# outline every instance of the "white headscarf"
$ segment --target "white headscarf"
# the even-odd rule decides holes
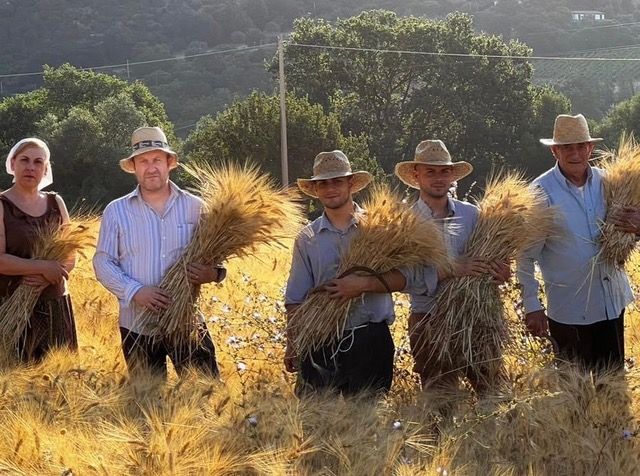
[[[53,183],[53,179],[52,168],[50,162],[50,151],[46,143],[40,139],[32,137],[21,140],[12,147],[6,159],[6,170],[9,175],[15,175],[11,163],[12,158],[13,158],[18,150],[26,143],[28,143],[43,149],[45,153],[45,163],[47,166],[47,171],[38,185],[38,191]],[[12,182],[15,183],[15,176]]]

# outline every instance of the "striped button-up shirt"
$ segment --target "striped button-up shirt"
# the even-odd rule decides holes
[[[157,286],[169,268],[178,260],[186,246],[190,241],[200,216],[201,206],[201,199],[177,187],[174,183],[170,182],[171,195],[162,213],[157,212],[143,200],[138,186],[133,192],[110,203],[104,210],[96,252],[93,259],[94,269],[98,280],[112,293],[118,298],[120,313],[120,326],[137,333],[143,332],[138,326],[137,318],[144,309],[133,302],[133,296],[144,286]]]
[[[461,256],[465,251],[467,242],[477,222],[479,211],[477,207],[467,202],[460,201],[449,197],[447,202],[448,214],[447,218],[435,220],[442,230],[445,243],[449,255],[453,257]],[[434,312],[435,300],[439,284],[437,269],[433,266],[416,266],[414,267],[403,267],[399,269],[406,279],[407,284],[404,291],[410,293],[411,303],[411,312],[425,314]],[[432,210],[421,198],[411,207],[417,213],[426,219],[433,219]]]
[[[291,268],[285,294],[285,304],[301,304],[311,289],[336,277],[341,255],[348,247],[357,229],[357,218],[354,217],[346,231],[336,228],[324,214],[304,228],[295,239]],[[365,293],[359,298],[353,300],[350,309],[346,329],[350,329],[371,322],[383,322],[392,323],[395,318],[391,294],[385,293]],[[355,216],[362,214],[362,209],[356,205]]]
[[[523,288],[523,302],[526,314],[543,308],[538,298],[539,285],[534,275],[534,262],[538,262],[544,281],[544,288],[547,300],[547,316],[560,324],[585,325],[604,320],[617,318],[625,307],[634,300],[627,276],[622,270],[609,266],[597,259],[599,250],[600,226],[606,215],[606,205],[603,192],[602,170],[594,167],[589,167],[587,181],[581,190],[567,179],[557,165],[533,181],[532,186],[541,188],[545,192],[549,205],[558,208],[561,218],[561,232],[530,250],[518,262],[518,279]]]

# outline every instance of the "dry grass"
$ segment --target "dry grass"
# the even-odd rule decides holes
[[[81,348],[76,355],[65,351],[55,352],[35,366],[4,366],[0,372],[0,474],[37,476],[84,475],[336,475],[458,475],[576,475],[636,474],[640,465],[640,437],[631,435],[640,428],[640,372],[634,368],[622,379],[610,377],[596,381],[572,370],[555,371],[543,368],[549,360],[539,342],[518,338],[518,353],[507,363],[509,379],[501,394],[489,394],[478,400],[466,388],[421,393],[411,373],[406,334],[408,303],[404,295],[395,296],[398,319],[392,328],[397,349],[395,378],[391,395],[375,406],[363,401],[321,396],[300,402],[292,394],[293,378],[282,369],[285,321],[282,292],[289,267],[290,249],[272,252],[262,261],[250,258],[229,261],[228,282],[203,287],[201,306],[217,347],[223,383],[193,374],[179,381],[172,371],[166,384],[150,379],[129,380],[119,346],[116,300],[95,281],[89,260],[81,260],[70,278]],[[640,359],[640,321],[634,308],[627,318],[627,354]],[[630,261],[629,268],[633,283],[640,283],[640,262]],[[510,305],[518,294],[510,285],[503,291]]]
[[[415,213],[394,193],[387,186],[377,186],[372,192],[370,199],[363,204],[364,213],[360,216],[357,229],[348,247],[341,258],[336,276],[340,276],[358,267],[367,267],[379,275],[398,267],[422,264],[447,268],[450,264],[440,228],[431,220],[425,220]],[[330,298],[321,290],[312,294],[296,310],[290,324],[296,350],[302,358],[321,347],[329,344],[342,336],[348,320],[349,310],[353,300],[344,303]]]
[[[603,182],[608,214],[617,212],[625,207],[640,207],[640,147],[632,136],[622,136],[618,149],[601,153],[602,163],[605,173]],[[600,251],[597,259],[616,267],[624,267],[636,247],[636,240],[633,234],[617,230],[614,225],[605,221],[601,226]]]
[[[168,292],[173,300],[167,309],[159,313],[145,310],[140,318],[141,325],[147,328],[148,334],[168,339],[181,347],[193,341],[197,318],[196,313],[200,287],[189,282],[187,275],[187,264],[198,263],[214,266],[234,257],[250,256],[261,245],[282,246],[283,240],[295,236],[303,221],[301,209],[293,200],[294,196],[289,191],[277,189],[271,177],[261,173],[256,167],[231,164],[215,166],[206,163],[182,166],[195,180],[195,193],[203,199],[202,217],[189,244],[181,257],[167,272],[159,286]]]
[[[96,237],[95,231],[98,220],[94,215],[79,215],[71,218],[70,223],[61,227],[48,225],[38,232],[34,242],[32,258],[36,259],[57,261],[63,263],[77,253],[83,253],[95,243]],[[38,288],[20,283],[17,288],[0,306],[0,335],[3,341],[2,348],[14,350],[27,326],[38,299],[44,288]]]
[[[431,364],[445,372],[464,371],[474,383],[482,387],[498,384],[503,364],[502,357],[513,339],[512,328],[506,318],[503,302],[498,285],[490,275],[451,278],[442,284],[436,297],[434,316],[428,320],[424,328],[426,338],[424,342],[429,349]],[[478,204],[480,210],[478,220],[467,244],[465,255],[471,257],[480,257],[490,261],[508,263],[520,253],[556,233],[556,214],[547,206],[545,197],[538,191],[531,189],[522,175],[515,173],[500,174],[489,180],[484,195]]]

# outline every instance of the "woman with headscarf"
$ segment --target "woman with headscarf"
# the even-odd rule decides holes
[[[67,289],[68,274],[75,264],[75,258],[71,257],[65,262],[31,259],[34,240],[40,230],[50,226],[61,226],[69,222],[69,215],[63,199],[54,192],[43,192],[42,189],[53,182],[49,149],[45,142],[36,138],[26,138],[14,145],[6,159],[6,172],[14,176],[13,185],[0,195],[0,297],[6,297],[12,294],[20,283],[42,289],[40,297],[27,327],[18,344],[17,352],[21,361],[39,361],[52,347],[67,347],[73,350],[77,349],[77,338],[70,298]]]

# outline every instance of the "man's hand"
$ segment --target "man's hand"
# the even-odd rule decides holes
[[[629,233],[638,234],[640,233],[640,209],[632,207],[624,207],[611,214],[608,218],[608,222],[616,226],[618,230]]]
[[[38,260],[38,274],[43,276],[46,281],[51,284],[56,284],[64,279],[68,279],[68,273],[61,263],[57,261],[51,260]]]
[[[20,283],[36,288],[41,289],[48,287],[51,283],[45,279],[43,275],[27,275],[22,277]]]
[[[490,273],[496,283],[502,284],[509,280],[511,276],[511,268],[509,263],[506,263],[495,260],[488,262],[490,269]]]
[[[491,268],[487,262],[486,259],[478,257],[459,257],[454,262],[452,272],[452,277],[475,276],[480,276],[484,274],[491,274]]]
[[[189,281],[193,284],[199,285],[212,282],[217,281],[219,276],[220,270],[219,268],[213,268],[212,266],[199,263],[191,263],[187,265],[187,276]]]
[[[528,330],[531,334],[537,337],[542,337],[547,336],[549,331],[548,324],[548,317],[544,310],[539,310],[526,314],[525,319],[525,323]]]
[[[376,279],[369,276],[359,276],[355,274],[350,274],[345,277],[329,281],[324,287],[327,292],[327,295],[332,299],[338,299],[344,301],[355,298],[370,290],[371,286],[371,280]]]
[[[284,361],[284,365],[287,372],[294,373],[299,370],[299,360],[292,345],[291,346],[288,342],[285,349]]]
[[[137,304],[153,312],[159,312],[168,308],[171,303],[171,299],[167,292],[158,287],[148,286],[144,286],[136,292],[136,293],[133,297],[133,301]]]

